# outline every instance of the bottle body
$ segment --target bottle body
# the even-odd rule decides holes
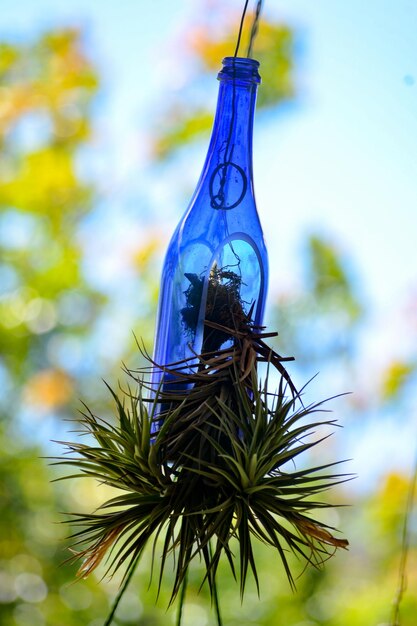
[[[261,325],[265,306],[268,275],[267,254],[254,196],[252,170],[252,132],[257,86],[260,80],[257,71],[258,63],[250,59],[236,59],[232,57],[223,61],[224,69],[219,73],[220,87],[215,120],[209,148],[203,171],[192,199],[170,242],[163,267],[154,353],[154,362],[160,366],[167,366],[181,361],[185,371],[196,362],[196,355],[223,349],[231,341],[226,333],[207,325],[207,321],[226,328],[233,324],[236,316],[243,315],[256,325]],[[153,383],[159,384],[163,372],[155,372]]]

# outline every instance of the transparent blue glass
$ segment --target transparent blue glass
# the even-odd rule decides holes
[[[207,155],[201,175],[189,205],[174,233],[167,251],[162,274],[154,351],[153,357],[156,364],[165,366],[182,361],[184,372],[197,362],[194,355],[222,349],[232,342],[226,333],[214,336],[204,323],[213,307],[209,299],[213,297],[213,285],[223,287],[238,298],[245,312],[257,326],[262,324],[267,289],[268,263],[266,248],[254,197],[252,163],[252,146],[253,124],[257,89],[260,79],[258,71],[259,63],[253,59],[228,57],[223,60],[223,67],[218,76],[220,83],[215,119]],[[156,368],[152,385],[159,385],[162,375],[167,382],[167,374]]]

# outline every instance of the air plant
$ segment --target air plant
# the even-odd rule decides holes
[[[327,437],[313,438],[316,430],[336,423],[325,416],[324,401],[305,406],[283,363],[293,359],[279,355],[266,342],[278,333],[267,333],[252,320],[261,320],[266,293],[267,261],[265,246],[253,195],[246,192],[251,186],[251,139],[238,135],[237,111],[244,119],[243,128],[251,128],[257,84],[260,80],[257,61],[237,57],[248,0],[245,1],[234,57],[225,58],[219,77],[228,96],[219,100],[217,120],[230,120],[230,128],[221,128],[225,141],[212,141],[199,189],[170,243],[160,309],[176,330],[168,333],[166,320],[162,314],[157,340],[171,348],[178,340],[184,351],[155,350],[155,354],[192,355],[175,363],[156,363],[145,353],[150,366],[139,371],[125,370],[132,383],[119,395],[109,387],[117,409],[114,422],[96,416],[87,406],[81,414],[81,431],[93,437],[76,442],[66,442],[68,457],[59,461],[75,468],[80,476],[92,477],[117,489],[119,493],[90,514],[73,514],[72,560],[82,560],[78,575],[87,576],[105,559],[108,574],[124,569],[121,587],[105,626],[109,625],[146,545],[152,545],[153,569],[159,561],[158,591],[162,585],[168,562],[175,564],[170,604],[179,596],[178,626],[180,624],[189,568],[196,557],[205,565],[201,584],[207,584],[214,603],[218,625],[221,621],[216,581],[220,560],[226,560],[243,596],[249,573],[260,591],[254,544],[257,540],[269,546],[278,555],[291,587],[295,585],[287,554],[291,553],[317,568],[339,548],[347,548],[348,540],[336,537],[336,530],[322,522],[315,514],[328,505],[318,495],[349,477],[335,472],[336,462],[311,467],[297,466],[298,458]],[[247,57],[251,55],[262,3],[258,0],[251,32]],[[238,172],[242,189],[235,199],[236,186],[231,172]],[[238,97],[238,81],[243,82],[250,97]],[[266,374],[262,383],[257,369],[260,362],[266,363]],[[228,220],[227,214],[233,209],[246,219]],[[188,250],[187,263],[178,256],[180,250]],[[175,281],[177,295],[173,299],[171,287]],[[194,272],[189,272],[191,258],[195,260]],[[210,250],[210,266],[203,265]],[[221,108],[228,102],[229,110]]]
[[[170,604],[180,595],[180,617],[187,583],[187,572],[196,556],[204,563],[205,572],[201,582],[207,584],[216,607],[217,621],[221,623],[216,583],[219,561],[225,557],[243,596],[248,574],[252,574],[259,592],[259,580],[253,543],[260,540],[278,554],[291,587],[295,586],[287,555],[289,551],[317,568],[339,548],[347,548],[348,540],[336,537],[336,530],[319,520],[315,513],[330,505],[318,499],[320,493],[348,478],[346,474],[333,473],[337,463],[297,468],[298,457],[320,443],[326,436],[314,440],[313,433],[322,427],[335,425],[335,420],[326,418],[324,401],[305,406],[282,363],[286,360],[266,345],[265,339],[275,335],[253,325],[248,315],[232,328],[206,319],[207,330],[228,336],[228,346],[222,349],[219,345],[190,362],[161,366],[150,361],[149,367],[138,371],[126,370],[134,384],[118,395],[109,387],[116,406],[116,420],[111,422],[96,416],[86,406],[80,420],[82,431],[92,435],[94,442],[64,442],[69,454],[62,463],[72,466],[83,476],[89,476],[120,491],[92,514],[74,514],[71,522],[80,528],[73,533],[72,560],[82,560],[78,574],[82,577],[90,574],[106,556],[106,572],[111,573],[124,569],[121,591],[107,623],[111,622],[113,614],[145,547],[151,543],[154,562],[159,561],[158,590],[162,585],[168,558],[174,554],[174,575]],[[149,375],[156,367],[164,372],[163,380],[180,381],[185,384],[161,383],[149,398]],[[265,381],[260,380],[256,366],[262,361],[267,362]],[[271,390],[271,371],[277,371],[279,377],[278,390]]]

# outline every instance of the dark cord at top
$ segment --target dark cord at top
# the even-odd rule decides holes
[[[211,193],[211,206],[216,209],[225,208],[224,204],[225,194],[225,188],[228,170],[228,165],[232,165],[233,153],[234,147],[231,142],[235,118],[235,101],[236,97],[235,82],[235,66],[233,62],[233,87],[232,96],[231,119],[228,137],[225,144],[223,163],[223,168],[219,168],[220,178],[218,191],[215,195]],[[255,38],[257,34],[260,16],[262,8],[263,0],[258,0],[254,17],[251,29],[249,43],[247,53],[247,59],[251,56]],[[244,6],[240,22],[236,46],[233,58],[236,59],[238,55],[243,30],[244,22],[248,8],[249,0],[245,0]]]
[[[260,16],[262,8],[263,0],[258,0],[257,4],[253,23],[251,29],[249,43],[246,57],[251,57],[253,48],[254,41],[256,37],[258,30]],[[235,51],[233,56],[237,58],[240,45],[244,22],[249,2],[249,0],[245,0],[245,3],[240,23]]]
[[[258,30],[260,15],[262,7],[263,0],[258,0],[254,19],[251,30],[249,44],[247,53],[247,57],[252,57],[252,52],[254,40],[257,34]]]
[[[233,57],[237,57],[240,45],[241,38],[242,34],[243,26],[248,6],[249,0],[246,0],[245,3],[240,23],[237,41],[235,51]]]

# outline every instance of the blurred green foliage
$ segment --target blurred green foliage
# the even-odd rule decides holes
[[[75,567],[61,564],[67,557],[67,527],[60,524],[63,512],[92,510],[105,498],[104,487],[84,480],[71,485],[49,482],[58,475],[40,457],[50,448],[32,444],[32,432],[38,428],[36,409],[58,416],[68,414],[76,388],[94,386],[99,403],[107,404],[104,385],[98,388],[82,367],[67,368],[73,339],[90,337],[106,298],[89,284],[82,271],[83,251],[78,240],[82,218],[95,209],[95,191],[77,169],[77,152],[92,140],[92,102],[99,89],[98,73],[88,56],[80,32],[71,28],[45,34],[30,43],[0,44],[0,155],[0,382],[0,623],[4,626],[101,626],[120,580],[100,582],[100,573],[74,583]],[[337,555],[323,570],[307,569],[298,581],[298,593],[292,594],[281,570],[266,548],[259,546],[262,597],[259,602],[253,586],[241,606],[238,591],[225,566],[221,571],[220,593],[225,623],[231,626],[380,626],[387,624],[398,581],[402,528],[409,478],[391,473],[373,492],[360,495],[340,489],[333,497],[335,503],[352,502],[353,507],[328,513],[327,524],[343,528],[351,543],[350,553]],[[367,310],[355,286],[346,257],[332,240],[315,233],[304,241],[306,274],[299,290],[276,298],[274,326],[280,331],[279,351],[302,356],[302,363],[346,363],[352,368],[351,352]],[[292,32],[286,25],[262,21],[255,55],[262,61],[264,84],[259,106],[275,106],[294,95]],[[155,608],[155,580],[148,590],[150,557],[147,553],[117,613],[116,625],[159,625],[173,623],[173,612],[165,613],[168,600],[164,590]],[[168,112],[164,132],[155,135],[155,155],[163,158],[210,127],[212,113],[203,108],[185,110],[183,94]],[[216,30],[191,33],[190,53],[203,73],[217,69],[220,57],[234,53],[231,38],[237,21],[225,23],[222,31],[217,18]],[[374,378],[373,403],[401,399],[415,372],[415,361],[388,355],[387,368]],[[162,253],[157,234],[131,259],[150,311],[156,296],[155,258]],[[205,626],[214,623],[205,588],[198,594],[199,573],[191,573],[184,625]],[[414,532],[408,559],[408,588],[401,606],[401,626],[414,626],[417,609],[417,550]],[[32,423],[20,423],[17,417],[22,406],[31,415]],[[152,325],[147,314],[142,329],[145,335]],[[108,369],[114,367],[109,346]]]
[[[303,243],[303,253],[305,272],[301,280],[301,287],[297,291],[278,294],[273,313],[273,325],[279,329],[279,348],[283,353],[294,354],[300,358],[300,365],[307,364],[315,368],[322,363],[349,359],[355,344],[355,336],[364,315],[364,307],[353,276],[349,260],[333,241],[325,236],[314,233],[307,236]]]
[[[348,275],[340,253],[331,243],[326,241],[322,236],[313,235],[308,238],[308,281],[311,286],[312,294],[316,301],[326,310],[337,309],[345,312],[348,319],[353,325],[361,315],[361,305],[353,290],[352,280]]]

